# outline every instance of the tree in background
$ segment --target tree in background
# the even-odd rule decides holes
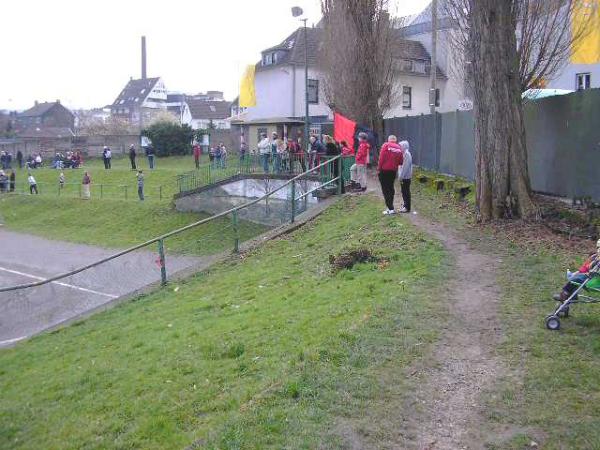
[[[138,135],[139,129],[129,123],[126,119],[111,116],[104,120],[100,118],[88,117],[80,117],[77,132],[77,134],[82,135]]]
[[[163,121],[154,123],[142,131],[142,135],[148,137],[152,142],[152,144],[158,156],[185,155],[191,153],[191,144],[194,137],[194,130],[187,125],[181,125],[177,123]]]
[[[523,110],[522,92],[531,87],[538,87],[544,80],[551,79],[566,63],[573,47],[589,31],[583,20],[577,28],[571,27],[573,17],[578,13],[581,0],[446,0],[449,12],[461,31],[453,45],[459,46],[469,69],[466,79],[474,98],[476,169],[476,197],[479,216],[483,220],[517,217],[529,218],[537,216],[537,209],[532,199],[528,165]]]
[[[390,108],[392,102],[396,77],[393,61],[393,25],[389,18],[388,0],[321,0],[324,28],[324,37],[319,59],[324,76],[324,89],[327,100],[331,108],[381,133],[384,113]]]

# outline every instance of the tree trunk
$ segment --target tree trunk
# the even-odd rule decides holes
[[[521,98],[519,72],[519,62],[515,32],[516,23],[511,0],[471,0],[470,31],[470,40],[472,51],[475,127],[476,174],[476,199],[480,218],[485,221],[513,216],[528,217],[535,213],[535,207],[532,201],[528,171],[523,109]]]

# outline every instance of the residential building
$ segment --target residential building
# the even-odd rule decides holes
[[[186,95],[181,93],[167,93],[167,109],[182,125],[184,124],[192,126],[192,117],[190,109],[186,99]]]
[[[231,122],[228,120],[231,114],[231,103],[221,100],[216,101],[212,100],[197,99],[192,96],[186,98],[187,106],[188,104],[191,117],[191,127],[194,129],[214,129],[227,130],[231,128]]]
[[[128,120],[133,125],[142,127],[152,119],[156,114],[166,111],[168,107],[167,102],[168,98],[166,88],[162,78],[153,78],[131,79],[124,88],[111,106],[111,114],[116,117]]]
[[[306,28],[306,46],[305,41],[304,28],[299,28],[281,43],[262,52],[261,61],[256,65],[255,80],[256,106],[241,111],[234,102],[232,110],[232,124],[240,127],[251,149],[255,146],[261,133],[269,133],[276,132],[280,135],[295,136],[300,135],[304,125],[305,105],[305,59],[308,51],[308,92],[311,133],[318,134],[325,128],[330,128],[333,117],[333,112],[328,105],[323,86],[323,74],[317,64],[319,50],[323,39],[323,29],[318,27]],[[429,112],[429,101],[431,58],[424,45],[420,41],[404,39],[403,30],[395,30],[396,35],[392,50],[397,61],[398,80],[394,89],[395,104],[388,112],[386,116],[415,115]],[[449,93],[447,73],[438,66],[438,79],[442,103]],[[448,102],[448,108],[456,109],[455,103]]]
[[[61,104],[58,99],[54,102],[47,102],[39,103],[36,101],[33,107],[17,115],[16,122],[16,128],[18,132],[30,129],[57,128],[74,129],[75,121],[75,115],[68,109]]]

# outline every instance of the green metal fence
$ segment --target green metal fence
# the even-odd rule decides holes
[[[61,185],[58,183],[38,182],[36,185],[37,189],[37,194],[33,193],[28,182],[16,182],[13,194],[24,195],[33,195],[50,196],[70,198],[82,198],[82,183],[65,183]],[[137,184],[129,184],[131,185],[119,184],[92,183],[90,187],[91,199],[98,199],[131,200],[138,200],[138,189]],[[162,200],[168,193],[166,187],[160,186],[144,185],[144,198],[150,200]]]
[[[233,244],[233,251],[239,251],[240,245],[239,220],[240,213],[246,209],[263,202],[268,206],[269,199],[282,191],[288,194],[284,197],[289,199],[289,223],[295,222],[298,212],[302,211],[307,198],[321,190],[334,187],[337,192],[341,192],[344,181],[344,170],[338,172],[341,156],[326,159],[318,165],[286,181],[282,185],[260,197],[249,201],[243,204],[180,228],[83,266],[65,273],[31,283],[5,287],[0,287],[0,292],[14,291],[31,288],[55,282],[74,275],[116,259],[122,256],[150,246],[156,244],[159,256],[157,261],[160,268],[161,280],[162,284],[167,284],[167,261],[165,249],[165,241],[171,237],[179,235],[209,222],[226,217],[231,220],[231,227],[235,230]],[[319,174],[319,183],[317,187],[300,193],[297,192],[299,182],[309,179],[314,182],[315,174]]]

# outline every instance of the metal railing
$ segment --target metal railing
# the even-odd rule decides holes
[[[248,154],[237,157],[229,157],[225,160],[213,160],[195,170],[181,174],[176,176],[177,189],[179,193],[187,192],[222,181],[237,175],[268,174],[286,176],[292,176],[305,173],[308,169],[312,169],[331,159],[332,157],[317,153],[290,153],[274,155],[270,153],[265,155],[255,154]],[[317,175],[324,177],[323,169]]]
[[[32,193],[30,186],[27,182],[16,182],[12,192],[9,187],[7,192],[0,192],[0,195],[10,193],[20,195],[34,195],[51,196],[73,198],[82,198],[82,183],[65,183],[62,185],[58,183],[44,182],[36,182],[37,194]],[[137,185],[114,184],[100,183],[93,183],[90,190],[91,198],[125,200],[138,200],[138,189]],[[155,199],[162,200],[167,193],[167,189],[163,185],[155,186],[151,186],[145,185],[143,190],[145,199]]]
[[[70,271],[35,282],[5,287],[0,287],[0,292],[7,292],[31,288],[51,283],[77,274],[110,261],[154,244],[158,244],[159,263],[161,274],[161,284],[167,284],[167,276],[164,243],[166,239],[215,220],[231,215],[232,225],[234,232],[234,252],[239,251],[240,238],[238,222],[238,212],[269,198],[274,194],[286,188],[291,185],[291,212],[290,223],[294,222],[296,218],[296,209],[297,203],[316,190],[296,196],[295,191],[296,182],[305,178],[316,172],[328,178],[317,189],[336,184],[338,193],[342,192],[344,181],[343,170],[339,171],[338,165],[343,157],[336,156],[327,159],[318,165],[286,181],[280,186],[262,196],[235,207],[159,236],[83,266]]]

